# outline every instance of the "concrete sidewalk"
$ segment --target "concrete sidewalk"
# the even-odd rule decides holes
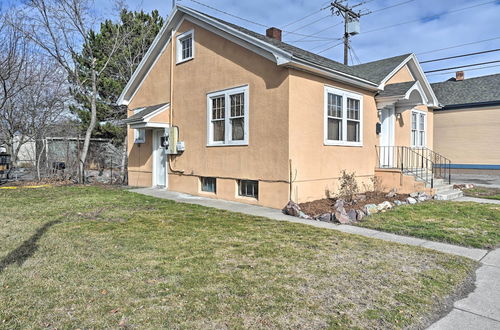
[[[465,196],[454,200],[452,201],[463,202],[472,202],[490,204],[500,204],[500,200],[487,199],[472,197]]]
[[[476,289],[467,297],[454,303],[454,308],[450,313],[431,326],[430,329],[500,329],[500,249],[489,251],[481,249],[463,247],[416,238],[397,235],[359,227],[308,220],[285,215],[279,210],[240,203],[189,195],[160,189],[148,188],[132,189],[130,191],[154,197],[172,200],[178,202],[195,204],[210,207],[257,216],[265,217],[276,220],[303,224],[323,228],[404,244],[418,246],[465,257],[482,262],[476,273]]]

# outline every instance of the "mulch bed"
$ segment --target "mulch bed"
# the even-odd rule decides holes
[[[404,201],[410,196],[407,194],[397,194],[392,197],[387,197],[387,193],[381,192],[368,192],[357,195],[353,202],[344,204],[347,213],[351,209],[358,210],[363,210],[363,207],[368,204],[379,204],[388,201],[392,203],[397,200]],[[299,204],[302,211],[309,216],[314,217],[327,213],[335,212],[334,205],[338,198],[327,198],[323,199]]]

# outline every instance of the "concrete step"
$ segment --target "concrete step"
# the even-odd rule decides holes
[[[433,189],[434,189],[436,194],[449,191],[453,191],[453,185],[446,185],[442,184],[444,185],[434,185]],[[430,185],[427,186],[430,188]]]
[[[436,194],[434,197],[434,199],[439,200],[451,200],[459,198],[463,196],[463,192],[461,190],[457,189],[453,189],[453,190],[444,191]]]

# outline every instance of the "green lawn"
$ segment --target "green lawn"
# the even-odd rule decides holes
[[[500,246],[500,205],[456,202],[433,201],[409,206],[409,205],[396,208],[387,212],[376,214],[368,217],[362,222],[356,224],[360,226],[394,233],[423,238],[431,240],[472,247],[491,249]]]
[[[500,189],[498,188],[479,187],[475,187],[475,188],[468,189],[464,189],[463,191],[466,196],[481,198],[496,200],[500,200]]]
[[[187,204],[181,204],[139,195],[122,190],[93,187],[62,187],[37,189],[0,190],[0,328],[114,328],[121,327],[158,328],[346,328],[422,328],[432,316],[443,312],[443,301],[468,284],[477,264],[467,259],[420,248],[401,245],[298,224],[280,222]]]

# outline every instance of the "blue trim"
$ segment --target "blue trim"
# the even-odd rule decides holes
[[[490,170],[500,170],[500,165],[493,165],[473,164],[451,164],[450,167],[452,169],[471,169]],[[447,166],[443,164],[442,164],[435,164],[434,167],[439,168],[443,168]]]

